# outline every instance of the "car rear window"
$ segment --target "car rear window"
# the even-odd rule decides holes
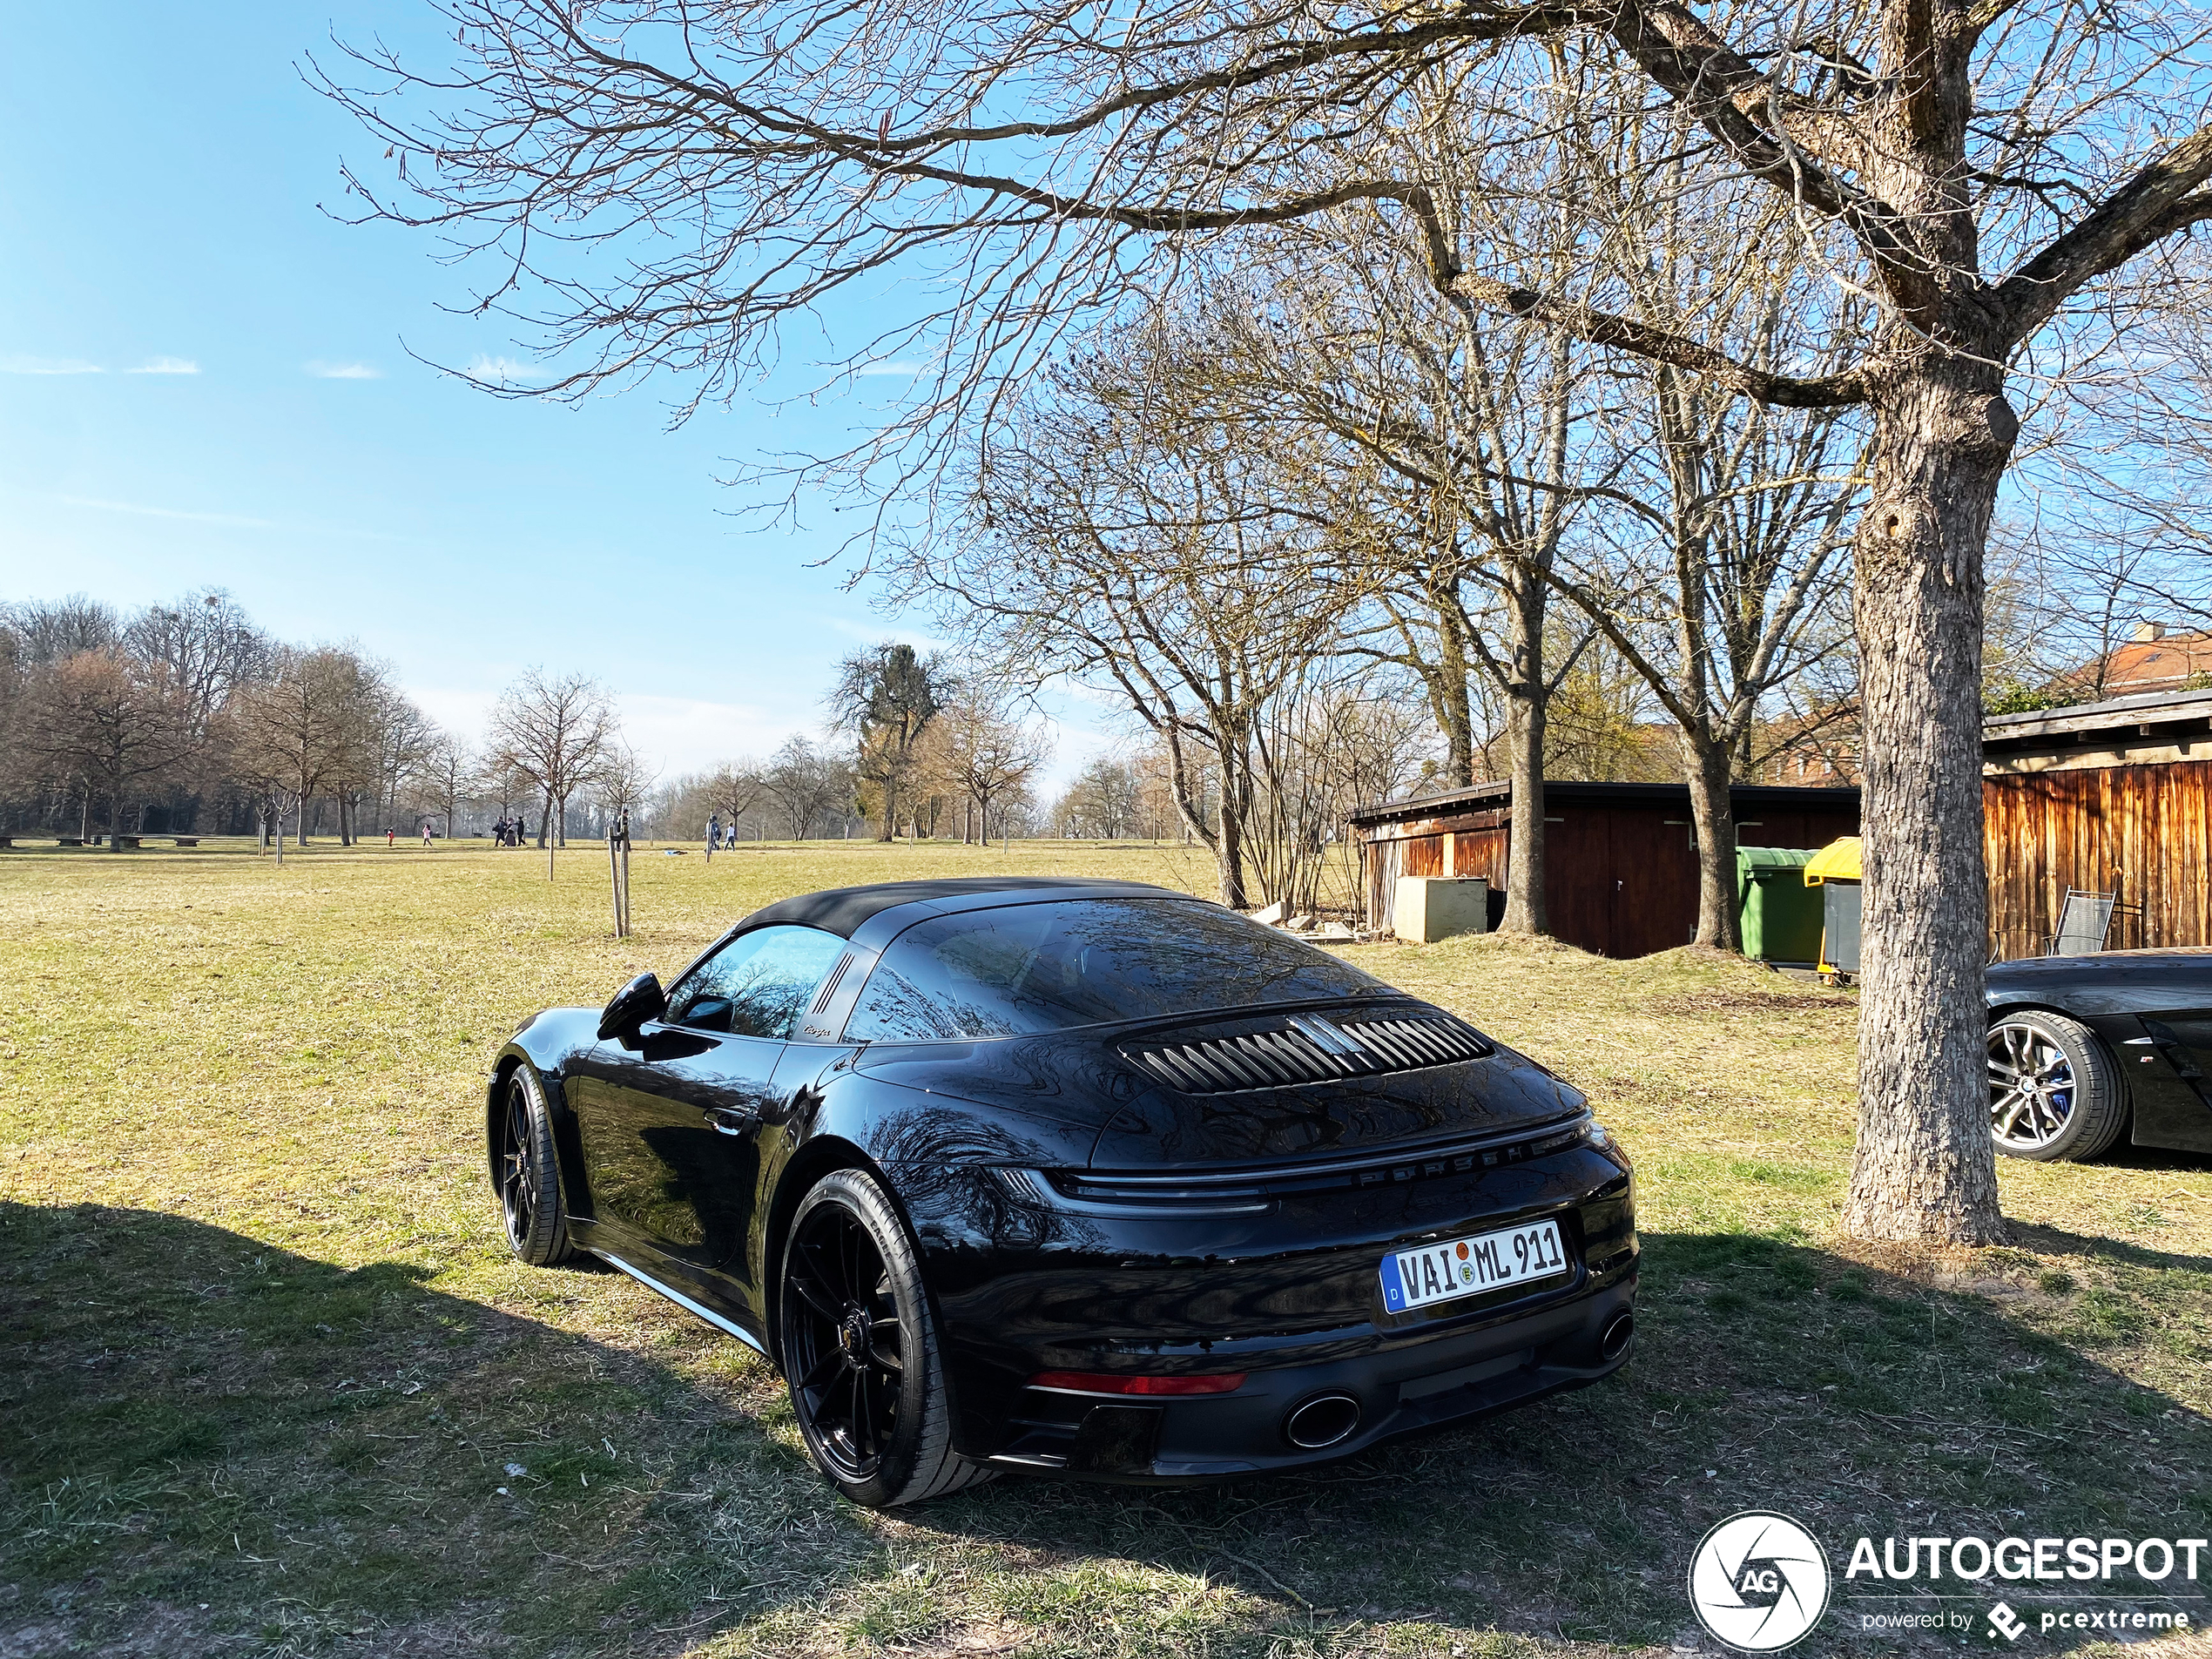
[[[1196,900],[1133,898],[1054,901],[969,911],[918,922],[900,934],[886,950],[868,978],[844,1032],[849,1040],[893,1041],[995,1037],[1058,1030],[1090,1024],[1287,1001],[1376,994],[1389,988],[1330,954],[1220,907]]]

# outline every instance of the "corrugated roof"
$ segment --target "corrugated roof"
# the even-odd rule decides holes
[[[1458,813],[1505,810],[1511,805],[1511,780],[1500,780],[1354,810],[1347,819],[1354,826]],[[1631,805],[1677,807],[1687,813],[1690,793],[1686,784],[1547,780],[1545,786],[1545,804]],[[1792,808],[1858,811],[1861,792],[1857,787],[1744,785],[1731,787],[1731,803],[1739,810]]]
[[[1991,717],[1984,720],[1984,744],[2015,744],[2020,740],[2141,727],[2191,724],[2212,720],[2212,690],[2144,693],[2090,703]]]

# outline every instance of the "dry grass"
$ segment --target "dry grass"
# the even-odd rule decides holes
[[[276,870],[239,851],[0,854],[0,1655],[189,1653],[1503,1655],[1620,1652],[1691,1640],[1680,1573],[1696,1536],[1737,1507],[1782,1507],[1830,1540],[1910,1530],[2205,1535],[2212,1334],[2212,1177],[2200,1161],[2135,1154],[2095,1168],[2006,1166],[2015,1246],[1972,1254],[1868,1256],[1831,1237],[1850,1149],[1851,1000],[1683,952],[1629,964],[1495,939],[1347,953],[1385,976],[1455,1008],[1584,1086],[1639,1160],[1647,1253],[1645,1337],[1633,1366],[1608,1386],[1296,1480],[1149,1494],[1010,1480],[895,1518],[851,1510],[805,1467],[778,1383],[758,1359],[611,1273],[523,1270],[505,1258],[482,1172],[481,1075],[506,1028],[543,1003],[597,1000],[637,968],[676,966],[734,915],[782,894],[890,875],[1001,869],[1129,874],[1203,889],[1208,867],[1177,848],[811,846],[637,860],[637,938],[605,938],[600,853],[566,854],[556,883],[529,853],[318,848]]]

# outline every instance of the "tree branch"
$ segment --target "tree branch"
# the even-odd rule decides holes
[[[1994,289],[1992,298],[2005,320],[2009,344],[2026,338],[2087,282],[2114,269],[2155,243],[2212,215],[2212,194],[2202,189],[2212,177],[2212,125],[2206,125],[2147,164],[2074,227],[2052,242]]]

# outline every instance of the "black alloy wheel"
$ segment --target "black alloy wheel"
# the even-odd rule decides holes
[[[951,1448],[949,1413],[934,1325],[914,1252],[889,1198],[873,1178],[860,1170],[840,1170],[824,1177],[801,1203],[785,1250],[779,1304],[782,1359],[802,1433],[816,1464],[849,1499],[871,1507],[886,1507],[943,1494],[984,1478],[990,1472],[958,1456]]]
[[[517,1065],[509,1082],[500,1137],[495,1150],[495,1172],[508,1239],[514,1254],[531,1265],[550,1266],[563,1262],[574,1254],[561,1201],[556,1157],[544,1087],[535,1069],[526,1062]]]

